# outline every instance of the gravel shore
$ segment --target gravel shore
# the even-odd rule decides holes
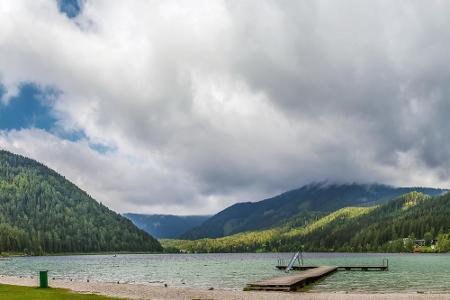
[[[53,280],[49,279],[49,285],[53,287],[69,289],[75,292],[98,294],[115,297],[133,299],[169,299],[173,300],[184,299],[190,299],[245,300],[305,299],[318,300],[331,300],[350,299],[354,300],[358,299],[371,300],[391,299],[408,300],[431,299],[450,299],[450,294],[395,293],[383,294],[335,293],[296,293],[274,292],[246,292],[238,290],[231,290],[217,289],[211,290],[196,288],[184,288],[157,286],[152,285],[92,282],[87,282],[63,280]],[[38,286],[37,278],[0,276],[0,284],[6,284],[28,286]]]

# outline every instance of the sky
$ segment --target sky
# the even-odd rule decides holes
[[[450,1],[416,1],[366,0],[330,1],[200,0],[196,1],[148,0],[5,0],[0,2],[0,148],[38,160],[60,173],[112,209],[119,212],[190,214],[212,214],[236,202],[259,200],[313,182],[376,182],[401,186],[450,187]]]

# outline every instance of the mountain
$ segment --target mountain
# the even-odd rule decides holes
[[[360,252],[372,251],[383,252],[411,252],[415,237],[421,239],[425,238],[438,240],[438,251],[445,252],[450,251],[450,194],[434,197],[416,192],[411,192],[384,204],[371,207],[349,207],[340,209],[301,226],[293,225],[292,221],[280,226],[271,229],[241,233],[225,237],[213,239],[185,240],[163,240],[163,246],[167,249],[173,251],[196,252],[240,252],[297,251],[303,248],[307,251],[327,251]]]
[[[432,196],[443,194],[446,190],[429,188],[403,187],[401,188],[378,184],[335,184],[313,183],[268,199],[256,202],[237,203],[225,209],[212,217],[199,226],[188,231],[180,237],[184,239],[215,238],[251,230],[258,230],[273,227],[301,213],[309,212],[318,213],[332,212],[340,208],[351,206],[369,206],[379,204],[409,192],[416,191]]]
[[[195,240],[162,240],[163,247],[167,250],[189,252],[252,252],[291,251],[292,247],[296,252],[301,247],[305,233],[311,233],[319,229],[322,229],[336,220],[346,220],[357,217],[374,210],[374,207],[346,207],[321,217],[312,215],[309,222],[301,216],[300,221],[296,216],[289,221],[282,225],[269,229],[257,231],[249,231],[219,238],[206,238]]]
[[[131,220],[137,227],[145,231],[153,236],[157,238],[171,239],[179,237],[183,233],[201,224],[211,216],[183,216],[169,215],[147,214],[143,214],[127,213],[123,215]]]
[[[130,251],[149,252],[161,251],[162,248],[158,241],[132,224],[132,222],[97,202],[86,193],[54,171],[35,161],[0,149],[0,252],[23,252],[32,254],[74,252]]]

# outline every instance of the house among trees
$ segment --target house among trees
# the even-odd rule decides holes
[[[415,239],[414,242],[414,248],[420,248],[426,246],[430,246],[433,250],[438,244],[438,240],[436,239]],[[408,245],[409,242],[410,244],[411,239],[409,238],[403,238],[403,242],[404,246]]]
[[[415,246],[417,247],[421,247],[426,245],[426,243],[425,239],[416,239],[415,242]]]

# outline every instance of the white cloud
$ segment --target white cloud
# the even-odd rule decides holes
[[[348,1],[341,3],[330,1],[196,1],[195,5],[186,1],[85,1],[81,14],[73,21],[58,11],[55,1],[15,1],[0,2],[0,79],[7,91],[4,102],[23,81],[55,87],[62,91],[53,108],[64,130],[84,130],[87,139],[76,142],[65,141],[49,133],[33,130],[2,132],[1,146],[30,156],[44,162],[74,181],[98,199],[120,211],[137,210],[164,212],[213,212],[235,201],[255,200],[314,180],[351,181],[378,181],[395,184],[447,186],[450,175],[450,136],[446,129],[450,103],[448,99],[450,82],[447,54],[450,50],[448,4],[440,1],[397,3],[390,1]],[[92,150],[88,143],[107,144],[117,150],[103,154]]]

